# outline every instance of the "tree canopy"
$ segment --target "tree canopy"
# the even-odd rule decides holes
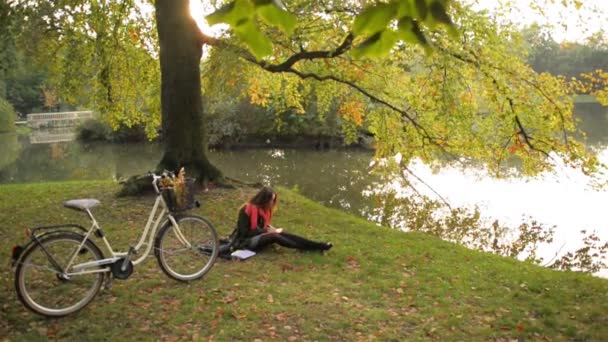
[[[511,25],[497,22],[485,12],[474,10],[467,2],[442,0],[399,0],[384,2],[292,0],[283,5],[280,1],[237,0],[230,2],[216,1],[217,11],[206,18],[212,23],[224,22],[231,25],[220,38],[214,38],[197,30],[199,43],[209,46],[207,57],[203,59],[202,90],[207,100],[205,113],[220,108],[230,94],[276,112],[276,128],[284,125],[281,113],[315,116],[319,122],[334,114],[338,115],[346,138],[354,141],[359,130],[371,132],[377,140],[377,157],[401,154],[402,166],[415,157],[429,163],[448,161],[483,163],[495,176],[509,174],[513,163],[521,163],[526,173],[533,174],[549,169],[558,158],[589,173],[598,170],[597,160],[578,138],[572,112],[573,105],[566,82],[547,73],[537,73],[527,63],[527,47],[521,33]],[[97,109],[113,126],[144,124],[150,136],[154,136],[161,122],[159,44],[153,13],[146,10],[146,2],[113,0],[14,2],[11,10],[20,17],[20,43],[35,51],[40,61],[49,64],[54,86],[65,100]]]

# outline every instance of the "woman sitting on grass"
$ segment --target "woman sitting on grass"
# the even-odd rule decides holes
[[[277,194],[270,187],[264,187],[243,206],[239,211],[236,232],[233,243],[236,248],[258,251],[274,243],[276,243],[284,247],[302,250],[313,250],[324,251],[328,250],[333,246],[332,243],[317,242],[306,239],[302,237],[284,232],[281,228],[276,228],[271,225],[272,214],[277,202]]]

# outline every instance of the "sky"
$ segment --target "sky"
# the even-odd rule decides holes
[[[536,22],[540,24],[546,24],[551,26],[550,33],[557,42],[568,41],[581,41],[601,28],[608,34],[608,0],[580,0],[581,8],[577,10],[574,6],[575,0],[502,0],[498,1],[492,0],[464,0],[475,4],[476,8],[495,11],[503,4],[507,2],[513,3],[513,11],[507,16],[508,20],[523,26]],[[213,10],[206,0],[191,0],[190,6],[193,17],[204,32],[213,35],[220,31],[215,29],[210,29],[204,19],[204,15],[209,13]],[[542,3],[542,13],[537,9],[530,8],[535,4]],[[285,0],[285,4],[289,7],[289,0]],[[563,3],[568,3],[569,7],[564,7]]]
[[[472,3],[476,3],[476,7],[480,9],[487,9],[493,12],[506,2],[513,3],[513,10],[507,17],[508,20],[520,25],[525,26],[529,25],[535,22],[541,24],[548,25],[551,27],[549,31],[554,39],[558,42],[568,41],[570,42],[581,41],[592,34],[602,29],[608,34],[608,0],[582,0],[578,1],[572,0],[502,0],[498,1],[488,0],[468,0]],[[580,1],[581,7],[577,10],[573,4]],[[532,8],[539,3],[544,5],[540,9]],[[569,4],[566,8],[563,3]]]

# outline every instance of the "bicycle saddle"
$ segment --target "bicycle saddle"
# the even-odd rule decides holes
[[[76,199],[72,200],[69,200],[64,202],[64,206],[72,209],[84,211],[88,209],[91,209],[99,205],[100,205],[100,201],[96,199]]]

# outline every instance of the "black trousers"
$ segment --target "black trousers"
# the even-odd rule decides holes
[[[328,244],[323,242],[317,242],[292,234],[283,232],[281,233],[264,233],[250,238],[248,243],[247,248],[254,251],[258,251],[274,243],[276,243],[284,247],[303,250],[328,250]]]

